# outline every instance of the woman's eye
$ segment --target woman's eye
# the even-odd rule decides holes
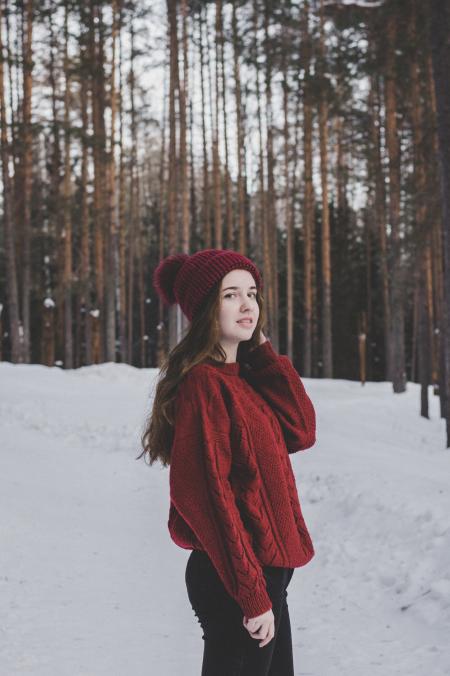
[[[237,295],[234,293],[230,293],[223,296],[226,298]],[[256,293],[254,292],[250,292],[249,295],[255,298],[256,298]]]

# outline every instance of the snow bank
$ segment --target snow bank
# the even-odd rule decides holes
[[[202,647],[201,630],[189,604],[184,585],[184,567],[189,553],[174,546],[168,535],[168,470],[134,460],[140,452],[139,441],[158,371],[109,363],[68,371],[40,366],[0,363],[0,493],[1,534],[0,553],[0,673],[42,676],[194,676],[200,673]],[[319,438],[314,448],[291,455],[304,515],[314,541],[316,555],[308,565],[296,570],[288,591],[297,675],[319,676],[441,676],[450,674],[450,538],[449,451],[445,449],[445,425],[439,418],[439,401],[430,393],[430,421],[419,418],[419,386],[409,383],[407,393],[394,396],[390,384],[304,379],[305,385],[316,406]]]

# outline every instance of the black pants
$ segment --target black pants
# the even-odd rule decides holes
[[[286,591],[295,569],[265,566],[263,570],[275,620],[275,637],[262,648],[258,645],[263,639],[252,638],[243,624],[243,613],[236,601],[228,594],[210,559],[206,553],[193,550],[187,562],[185,578],[189,600],[196,616],[203,630],[204,650],[201,676],[294,676],[293,656],[291,630]]]

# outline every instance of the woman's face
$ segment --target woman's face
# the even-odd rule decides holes
[[[220,294],[221,298],[219,315],[220,339],[220,343],[230,346],[250,339],[255,329],[259,314],[259,307],[256,299],[257,289],[255,281],[251,273],[243,269],[234,269],[222,278]]]

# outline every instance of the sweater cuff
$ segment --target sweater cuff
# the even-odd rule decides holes
[[[261,369],[277,361],[278,355],[275,351],[269,339],[268,338],[265,342],[259,345],[250,352],[247,357],[247,361],[252,368],[256,369]]]
[[[266,612],[272,608],[272,602],[267,592],[267,588],[264,588],[245,599],[240,602],[240,606],[243,613],[246,618],[249,619],[256,617]]]

